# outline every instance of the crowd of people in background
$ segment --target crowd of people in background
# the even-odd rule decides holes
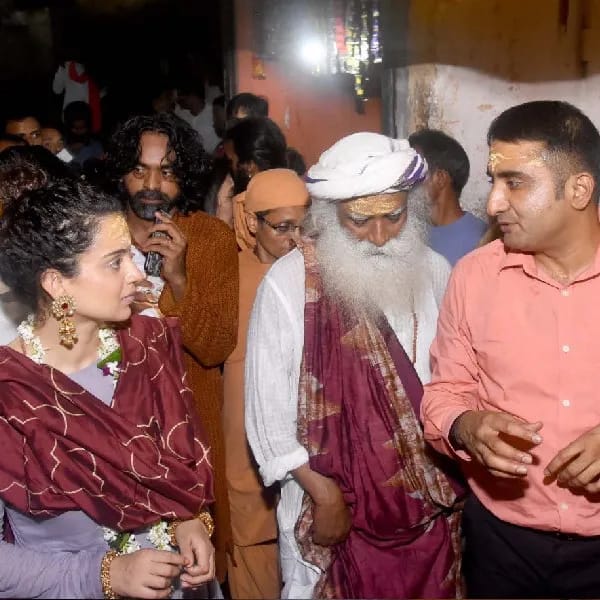
[[[73,597],[326,598],[597,597],[600,585],[594,560],[600,545],[597,522],[600,467],[595,369],[596,320],[586,317],[600,279],[598,200],[600,177],[600,133],[585,115],[565,102],[541,101],[513,107],[499,115],[489,127],[489,222],[463,210],[460,197],[470,176],[469,157],[459,141],[439,130],[421,129],[403,140],[363,131],[339,139],[310,166],[269,115],[268,100],[247,92],[227,97],[203,81],[154,81],[139,109],[108,132],[101,107],[105,96],[81,63],[72,59],[58,68],[52,90],[63,97],[59,118],[48,123],[29,110],[8,115],[0,135],[0,446],[0,597]]]

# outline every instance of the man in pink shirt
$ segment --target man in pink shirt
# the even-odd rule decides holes
[[[560,101],[538,101],[511,107],[495,119],[488,132],[489,156],[488,169],[492,185],[488,200],[488,213],[498,220],[504,237],[468,255],[455,266],[440,313],[437,335],[432,346],[432,382],[426,387],[422,410],[426,437],[435,448],[459,460],[473,492],[464,510],[465,555],[464,566],[468,596],[481,598],[598,597],[600,593],[600,433],[600,323],[595,310],[600,294],[600,226],[598,218],[600,171],[600,134],[590,120],[575,107]]]

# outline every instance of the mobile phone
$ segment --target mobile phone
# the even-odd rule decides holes
[[[147,276],[154,276],[159,277],[160,275],[162,264],[162,255],[154,251],[149,251],[146,257],[144,265],[144,269]],[[151,237],[169,237],[165,232],[156,231],[151,234]],[[158,224],[162,222],[159,216],[156,216],[154,222]]]

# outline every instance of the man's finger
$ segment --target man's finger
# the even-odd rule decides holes
[[[577,440],[565,448],[558,452],[546,467],[543,474],[547,477],[553,477],[560,471],[572,460],[582,452],[583,452],[584,448],[581,442]]]
[[[513,417],[509,417],[501,420],[501,421],[497,426],[498,431],[510,436],[538,445],[542,442],[542,438],[538,432],[542,427],[542,422],[530,423],[523,422]]]
[[[491,453],[501,458],[507,459],[516,464],[516,466],[521,465],[529,465],[533,463],[533,458],[531,454],[518,449],[513,446],[499,437],[497,436],[493,436],[486,445]]]
[[[521,462],[515,461],[499,456],[488,449],[481,451],[484,463],[489,470],[493,470],[513,477],[523,477],[527,475],[527,465]]]
[[[583,460],[580,456],[577,460],[570,464],[564,472],[559,473],[558,480],[563,483],[572,488],[584,487],[597,479],[600,474],[600,461],[594,461],[590,464],[588,459]],[[563,473],[573,470],[574,474],[567,477],[562,478]],[[573,467],[577,463],[577,465]]]

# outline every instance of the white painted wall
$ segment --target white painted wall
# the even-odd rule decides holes
[[[471,163],[471,176],[462,196],[462,202],[465,208],[480,215],[485,214],[485,202],[489,186],[486,175],[487,151],[486,134],[491,121],[506,108],[523,102],[548,99],[566,101],[578,106],[600,129],[600,75],[570,81],[550,81],[530,83],[513,82],[491,76],[469,68],[446,65],[435,65],[435,75],[430,90],[428,127],[440,129],[459,140],[467,152]],[[418,79],[423,66],[411,68],[410,77]]]

